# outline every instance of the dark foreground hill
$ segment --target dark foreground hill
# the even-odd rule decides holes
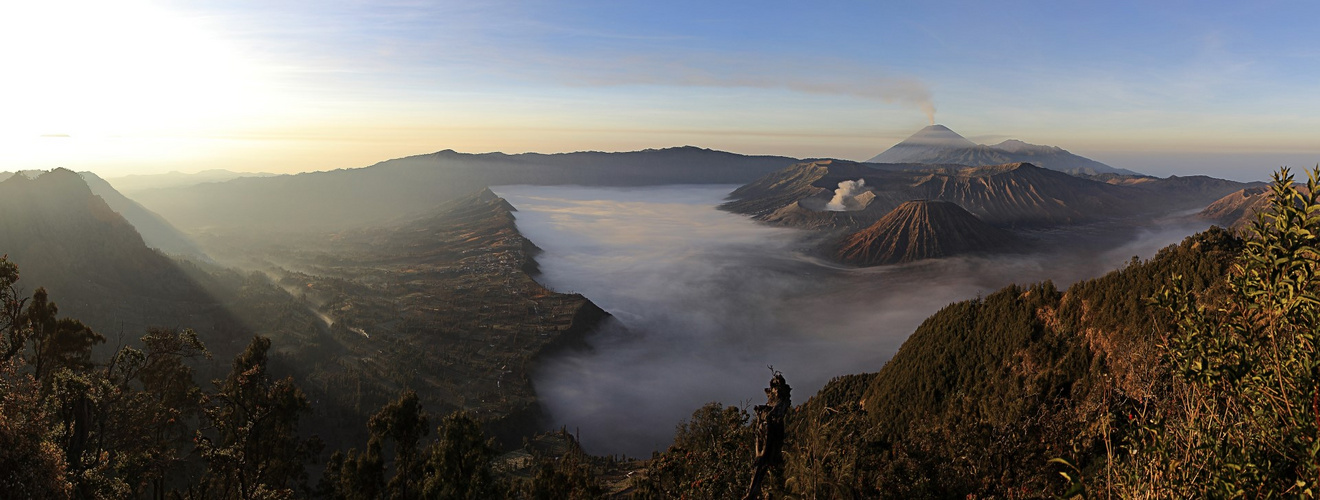
[[[249,177],[172,189],[136,191],[133,198],[189,233],[208,232],[230,235],[257,232],[298,232],[338,230],[420,215],[447,201],[458,198],[488,186],[514,184],[570,184],[604,186],[628,186],[676,184],[744,183],[798,161],[790,158],[767,156],[748,156],[691,147],[619,153],[586,152],[559,154],[465,154],[450,150],[386,161],[368,167],[270,177]]]
[[[58,169],[30,178],[19,174],[0,182],[0,254],[9,254],[9,260],[19,266],[24,287],[45,287],[65,315],[75,316],[113,340],[121,332],[131,339],[152,326],[186,326],[197,330],[216,352],[231,354],[244,344],[251,333],[188,270],[147,245],[133,226],[88,187],[81,176],[69,170]]]
[[[839,241],[833,254],[834,260],[851,265],[868,266],[899,263],[971,253],[989,253],[1013,249],[1019,244],[1011,233],[987,224],[954,203],[937,201],[918,200],[904,203],[869,227],[849,235]]]

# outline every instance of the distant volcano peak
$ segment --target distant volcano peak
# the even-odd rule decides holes
[[[932,146],[948,148],[962,148],[975,147],[976,144],[947,127],[941,124],[926,126],[894,147],[920,147],[924,148]]]
[[[976,144],[943,125],[935,124],[923,128],[897,144],[869,160],[868,163],[882,163],[951,164],[973,166],[980,166],[1019,162],[1030,162],[1043,168],[1076,174],[1088,174],[1113,173],[1132,176],[1135,172],[1115,168],[1097,161],[1073,154],[1059,147],[1037,145],[1014,139],[1007,140],[993,146]]]

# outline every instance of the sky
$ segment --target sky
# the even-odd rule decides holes
[[[866,160],[934,120],[982,144],[1012,138],[1060,147],[1123,168],[1158,175],[1201,173],[1243,180],[1264,178],[1281,164],[1302,168],[1320,163],[1320,41],[1314,26],[1320,2],[1066,1],[713,2],[553,1],[146,1],[0,0],[0,170],[67,168],[96,171],[104,176],[217,168],[278,173],[366,166],[387,159],[442,150],[523,152],[612,151],[691,145],[742,153]]]

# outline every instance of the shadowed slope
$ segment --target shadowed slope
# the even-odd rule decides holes
[[[201,250],[189,239],[162,217],[123,195],[103,179],[90,172],[81,172],[80,175],[94,194],[101,197],[107,205],[131,223],[148,246],[172,255],[202,256]]]
[[[132,225],[89,188],[80,175],[65,169],[57,169],[32,179],[18,174],[0,183],[0,254],[7,254],[23,273],[21,283],[29,294],[35,287],[45,287],[64,315],[78,318],[112,339],[121,332],[133,339],[150,326],[193,327],[218,357],[231,354],[247,340],[248,331],[217,300],[173,261],[147,246]]]

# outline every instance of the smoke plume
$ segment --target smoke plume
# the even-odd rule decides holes
[[[864,189],[865,183],[864,179],[859,179],[855,181],[848,180],[840,182],[834,196],[825,208],[830,211],[845,211],[858,209],[857,202],[853,199],[856,195],[861,193]]]
[[[819,95],[846,96],[902,105],[921,110],[934,125],[935,108],[930,88],[925,82],[910,76],[896,75],[850,61],[832,60],[766,60],[741,56],[717,55],[693,56],[676,59],[670,57],[630,54],[608,59],[608,65],[597,58],[587,61],[562,61],[558,70],[564,79],[580,84],[599,86],[638,85],[660,85],[706,87],[780,89]]]

